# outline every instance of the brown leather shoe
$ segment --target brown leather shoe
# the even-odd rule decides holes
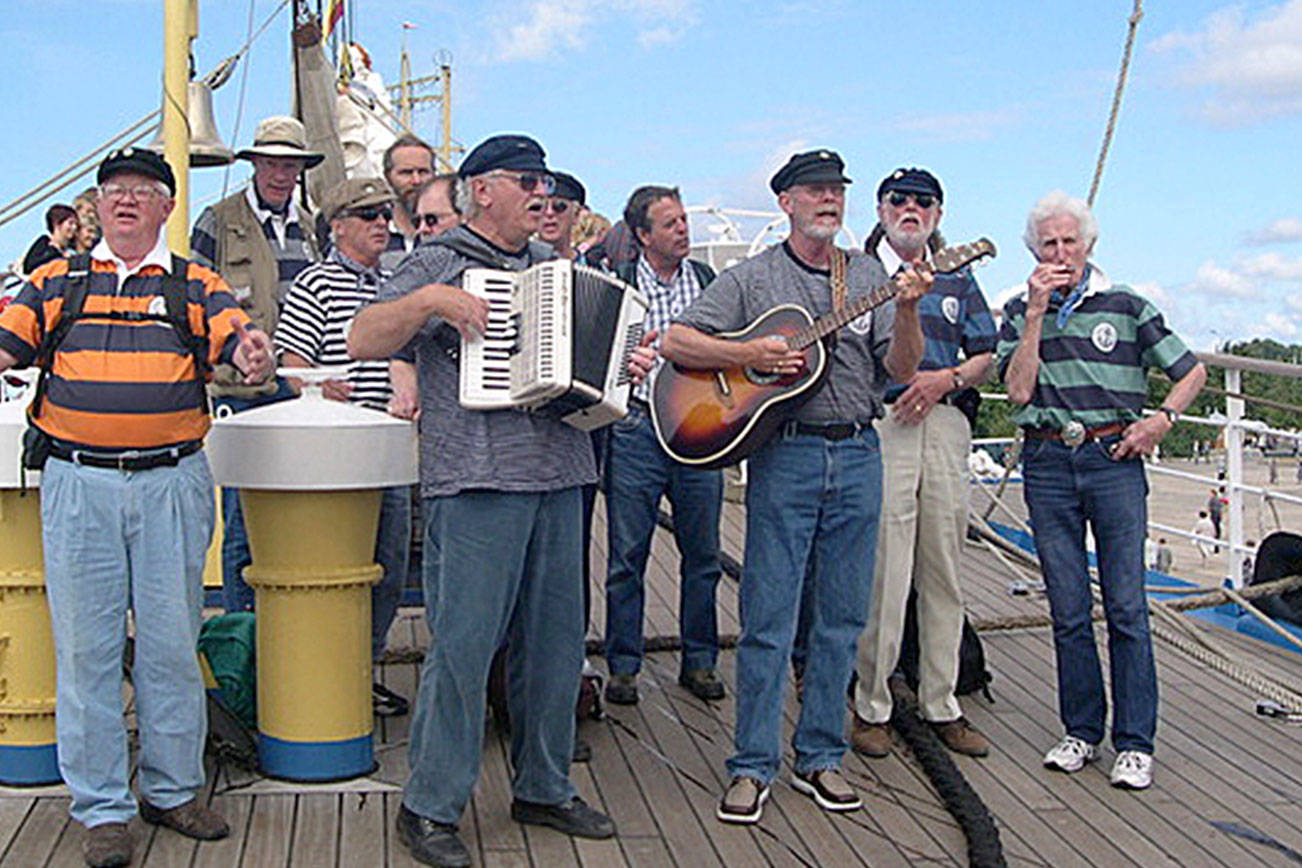
[[[225,838],[230,832],[229,826],[223,818],[215,812],[198,804],[197,800],[192,800],[174,808],[165,810],[153,806],[143,800],[139,803],[139,811],[141,819],[153,825],[159,825],[170,828],[187,837],[202,840],[214,840]]]
[[[890,754],[892,744],[889,723],[871,723],[854,714],[850,743],[854,751],[863,755],[874,758],[884,758]]]
[[[132,834],[125,823],[109,822],[86,829],[82,845],[84,859],[90,868],[121,868],[129,865],[132,859],[134,842]]]
[[[974,757],[984,757],[988,755],[990,748],[989,740],[963,717],[956,720],[947,722],[931,722],[930,724],[938,737],[952,752]]]

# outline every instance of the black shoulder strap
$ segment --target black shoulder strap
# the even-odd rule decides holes
[[[70,258],[68,272],[63,276],[66,284],[62,292],[63,301],[58,319],[52,326],[47,322],[42,339],[36,350],[35,359],[40,371],[29,415],[34,419],[39,416],[51,373],[55,354],[74,322],[80,318],[89,289],[90,254],[81,253]]]
[[[695,272],[698,281],[702,289],[704,288],[715,279],[716,273],[710,265],[704,262],[692,259],[687,260]]]
[[[173,253],[171,271],[162,277],[162,292],[165,304],[166,317],[184,346],[188,347],[192,355],[197,376],[204,394],[204,411],[208,412],[207,391],[204,384],[211,369],[209,362],[209,342],[204,317],[205,329],[197,334],[191,326],[188,311],[188,260]]]

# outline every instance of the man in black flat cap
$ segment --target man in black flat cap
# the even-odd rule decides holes
[[[539,144],[526,136],[502,135],[485,140],[467,155],[458,172],[457,204],[465,222],[415,249],[380,290],[376,302],[359,313],[349,334],[349,350],[355,358],[386,358],[404,347],[416,358],[421,396],[421,481],[425,527],[423,573],[427,621],[435,640],[426,656],[411,731],[411,774],[397,821],[398,834],[416,859],[432,865],[461,866],[471,861],[455,830],[479,772],[488,666],[503,636],[509,645],[508,698],[511,722],[512,816],[518,822],[550,826],[570,834],[601,839],[614,835],[614,823],[578,798],[568,776],[573,746],[578,679],[583,656],[581,576],[581,487],[597,480],[588,434],[541,414],[467,410],[458,401],[458,357],[461,339],[473,339],[487,329],[488,303],[458,288],[465,270],[476,266],[518,271],[553,256],[550,246],[529,241],[540,225],[546,200],[556,189]]]
[[[882,414],[881,392],[888,376],[906,382],[914,373],[924,345],[916,308],[931,279],[925,272],[910,270],[896,299],[854,320],[828,344],[829,373],[822,385],[767,444],[749,458],[745,573],[741,586],[742,635],[738,646],[734,754],[726,763],[732,780],[715,813],[723,822],[757,823],[781,762],[780,734],[786,668],[793,644],[803,581],[809,583],[809,636],[801,715],[792,741],[795,752],[792,786],[828,811],[856,811],[863,803],[839,772],[846,745],[844,730],[845,692],[868,611],[880,501],[881,461],[873,421]],[[841,251],[833,244],[844,214],[846,179],[841,158],[829,149],[796,154],[773,177],[770,184],[791,224],[787,240],[723,272],[669,329],[661,351],[670,360],[693,368],[752,367],[762,372],[797,373],[804,357],[778,337],[762,337],[743,342],[720,339],[713,334],[739,330],[779,304],[797,304],[817,318],[887,282],[880,264],[858,251]]]
[[[537,235],[538,239],[552,246],[558,258],[575,259],[575,252],[572,242],[573,226],[586,202],[586,190],[581,182],[574,176],[563,172],[554,172],[555,191],[547,200],[542,221]]]
[[[876,423],[883,456],[883,509],[869,625],[860,640],[852,747],[866,756],[887,757],[891,747],[889,722],[894,705],[887,681],[898,664],[910,592],[915,589],[919,651],[919,710],[951,751],[982,757],[990,751],[987,739],[964,718],[956,696],[963,617],[958,567],[967,524],[968,457],[971,431],[966,409],[975,412],[972,384],[983,381],[990,370],[996,339],[994,322],[970,268],[936,277],[934,288],[918,303],[926,350],[912,380],[890,382],[883,396],[891,411]],[[942,246],[938,229],[944,192],[935,176],[925,169],[899,168],[878,185],[877,223],[864,247],[892,275],[906,263],[921,263]]]

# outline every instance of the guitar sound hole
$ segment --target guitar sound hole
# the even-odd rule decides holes
[[[772,385],[781,379],[784,375],[773,372],[766,372],[760,371],[751,367],[746,367],[745,373],[748,380],[754,384],[759,385]]]

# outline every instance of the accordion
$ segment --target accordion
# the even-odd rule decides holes
[[[482,338],[460,343],[459,403],[474,410],[517,409],[545,413],[582,430],[593,430],[625,416],[631,389],[627,360],[641,340],[648,303],[636,289],[603,271],[562,260],[553,260],[516,272],[477,268],[464,271],[462,289],[489,302],[488,328]]]

